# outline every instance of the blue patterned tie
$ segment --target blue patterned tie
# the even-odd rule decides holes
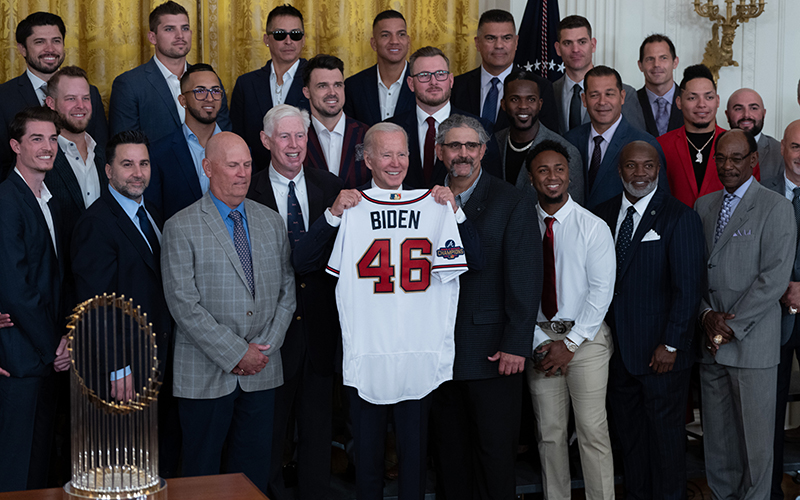
[[[137,211],[137,216],[139,223],[139,225],[147,240],[150,246],[151,251],[156,258],[158,258],[160,251],[160,245],[153,227],[149,220],[145,211],[144,207],[140,206]]]
[[[293,249],[296,243],[302,236],[305,232],[304,221],[303,222],[302,212],[295,191],[295,185],[294,181],[289,181],[289,188],[287,206],[287,219],[288,235],[291,248]]]
[[[490,82],[490,87],[486,97],[481,115],[482,118],[495,124],[497,116],[497,106],[499,94],[497,86],[500,80],[496,77],[493,77]]]
[[[658,108],[657,112],[657,116],[655,117],[656,125],[659,135],[664,135],[668,131],[668,127],[669,115],[667,109],[668,101],[662,97],[657,97],[656,102]]]
[[[725,193],[723,203],[719,215],[716,227],[714,243],[716,244],[728,223],[730,219],[732,210],[731,209],[733,200],[735,199],[735,195],[729,193]]]
[[[616,243],[617,269],[620,270],[621,266],[625,259],[632,240],[633,230],[633,216],[636,211],[634,207],[630,206],[627,210],[626,216],[621,224]]]
[[[249,247],[241,213],[237,209],[230,212],[228,217],[232,219],[234,223],[233,240],[235,248],[240,260],[251,294],[254,298],[254,282],[250,247]]]

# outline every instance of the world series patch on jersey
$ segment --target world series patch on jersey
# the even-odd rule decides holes
[[[356,388],[361,398],[373,404],[391,404],[406,400],[421,399],[452,377],[455,351],[454,330],[459,288],[458,276],[467,271],[467,262],[452,207],[437,203],[429,190],[391,191],[374,188],[361,193],[364,197],[355,207],[345,210],[327,269],[329,273],[339,278],[336,296],[342,331],[344,384]]]

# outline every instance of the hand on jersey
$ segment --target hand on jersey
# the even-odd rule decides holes
[[[451,206],[455,214],[458,208],[455,201],[455,197],[452,191],[448,187],[437,185],[432,188],[431,193],[437,203],[444,205],[449,201]]]
[[[488,361],[495,362],[499,360],[498,371],[499,375],[512,375],[524,371],[525,361],[526,357],[519,356],[499,351],[492,356],[488,357]]]
[[[562,375],[567,375],[569,362],[573,359],[574,353],[569,351],[563,341],[556,341],[547,344],[539,348],[539,352],[547,351],[547,354],[542,361],[536,368],[544,372],[547,377],[557,375],[559,368]]]
[[[265,367],[269,360],[269,357],[263,354],[262,352],[270,349],[271,345],[262,345],[253,343],[249,343],[247,352],[246,352],[242,359],[232,371],[233,374],[238,375],[253,375],[259,372]]]
[[[347,190],[342,190],[335,200],[331,208],[330,207],[331,214],[337,217],[341,217],[344,211],[357,205],[360,201],[362,197],[360,192],[355,189],[351,189]]]

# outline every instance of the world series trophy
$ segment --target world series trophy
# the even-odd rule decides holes
[[[113,294],[105,294],[76,305],[68,326],[69,348],[71,363],[71,454],[72,468],[71,481],[64,486],[64,499],[116,499],[167,500],[166,482],[158,476],[157,399],[159,388],[155,335],[145,313],[129,299]]]

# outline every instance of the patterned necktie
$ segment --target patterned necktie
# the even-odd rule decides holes
[[[587,193],[592,189],[595,180],[602,160],[602,151],[600,146],[604,139],[602,136],[597,136],[593,138],[595,145],[592,155],[588,174]]]
[[[38,91],[37,94],[37,99],[39,99],[40,105],[43,106],[45,105],[45,99],[47,95],[47,89],[48,83],[46,82],[39,87],[40,92],[41,90],[41,95]]]
[[[252,296],[254,297],[254,281],[251,256],[250,247],[249,247],[241,213],[237,209],[230,212],[228,217],[232,219],[234,223],[233,240],[236,251],[238,255]]]
[[[547,225],[543,239],[543,267],[544,271],[543,282],[543,288],[541,300],[541,304],[542,312],[548,320],[552,319],[556,314],[558,310],[557,302],[556,277],[554,251],[554,238],[553,225],[555,221],[555,217],[546,217],[545,222]]]
[[[657,116],[655,117],[656,125],[659,135],[664,135],[667,131],[669,119],[669,115],[667,111],[668,101],[662,97],[657,97],[656,102],[658,108],[657,112]]]
[[[140,206],[136,213],[139,225],[147,240],[150,246],[151,252],[158,258],[160,251],[160,245],[156,234],[145,211],[144,207]]]
[[[425,138],[424,149],[423,174],[426,185],[430,184],[434,168],[434,147],[436,130],[435,127],[435,119],[430,115],[426,120],[428,127]]]
[[[288,235],[291,248],[293,249],[296,243],[302,236],[305,232],[304,222],[301,209],[295,191],[295,182],[290,180],[289,185],[288,199],[287,206],[287,217]]]
[[[573,93],[570,104],[569,113],[569,130],[570,130],[581,125],[582,121],[582,104],[580,96],[581,88],[579,84],[575,84],[573,87]]]
[[[499,92],[497,85],[499,81],[498,77],[493,77],[490,82],[490,87],[486,97],[481,115],[482,118],[491,122],[495,123],[497,115],[497,107]]]
[[[800,187],[795,187],[793,190],[794,196],[792,202],[794,209],[796,221],[798,228],[798,233],[797,237],[800,242]]]
[[[732,210],[732,203],[735,199],[735,195],[729,193],[725,193],[723,203],[719,215],[715,231],[714,243],[716,244],[728,223],[730,219]]]
[[[625,259],[632,240],[633,230],[633,216],[636,211],[634,206],[628,207],[626,215],[620,227],[616,243],[617,268],[619,272]]]

